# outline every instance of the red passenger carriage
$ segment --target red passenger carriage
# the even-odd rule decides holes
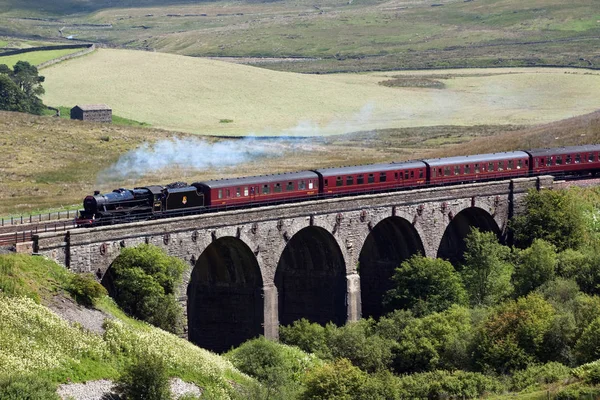
[[[526,152],[520,151],[505,152],[486,154],[430,159],[423,160],[429,167],[429,172],[428,183],[432,185],[440,184],[464,182],[492,179],[499,179],[511,177],[527,176],[529,172],[529,156]]]
[[[357,193],[390,189],[402,187],[413,187],[425,185],[426,173],[426,165],[420,161],[409,162],[378,164],[320,169],[315,171],[319,176],[319,185],[321,189],[321,193],[325,195],[333,195],[349,193]]]
[[[532,161],[532,173],[538,175],[547,173],[552,174],[560,173],[565,175],[578,174],[584,174],[594,172],[600,168],[600,162],[599,157],[600,149],[600,145],[586,145],[584,146],[575,146],[559,148],[539,149],[526,151],[530,154]]]
[[[193,183],[205,196],[205,205],[210,208],[217,208],[247,205],[247,204],[292,201],[310,198],[318,195],[318,175],[310,170],[301,172],[287,173],[259,176],[215,180]]]

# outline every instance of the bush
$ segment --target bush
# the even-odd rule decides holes
[[[402,399],[443,399],[447,398],[458,399],[468,399],[480,397],[487,393],[498,393],[504,390],[504,387],[500,381],[492,377],[478,373],[458,371],[451,372],[445,371],[432,371],[432,372],[413,374],[400,378],[400,391]]]
[[[511,390],[517,391],[521,391],[530,387],[558,382],[558,381],[566,379],[570,376],[570,368],[562,364],[555,362],[551,362],[543,365],[529,365],[526,369],[514,372],[511,379]]]
[[[15,376],[0,378],[0,399],[5,400],[59,400],[59,397],[56,393],[56,387],[49,382],[37,376],[31,375],[24,375],[20,376]]]
[[[541,239],[535,239],[530,247],[517,253],[515,269],[513,279],[516,291],[519,296],[524,296],[554,278],[556,268],[558,261],[555,247],[551,244]]]
[[[599,394],[600,396],[600,389],[594,388],[578,385],[573,385],[575,386],[568,387],[560,391],[555,395],[554,400],[569,400],[592,399],[596,399]]]
[[[172,333],[180,333],[182,329],[182,316],[183,312],[175,297],[175,291],[186,265],[179,258],[167,256],[159,247],[145,244],[136,247],[124,249],[114,262],[109,272],[114,284],[114,297],[116,302],[126,313]]]
[[[401,309],[411,309],[415,315],[425,315],[446,310],[453,304],[467,304],[467,295],[460,276],[449,261],[438,259],[431,259],[417,254],[402,263],[400,267],[396,269],[392,278],[393,286],[384,296],[384,305],[388,310]]]
[[[359,398],[360,394],[368,379],[368,375],[356,367],[352,365],[350,361],[345,359],[341,359],[330,364],[326,364],[320,367],[315,368],[307,373],[305,379],[305,388],[299,397],[302,400],[346,400]]]
[[[575,347],[577,358],[580,363],[585,363],[600,359],[600,317],[592,321],[584,331],[577,342]]]
[[[326,335],[324,327],[316,323],[312,323],[304,318],[296,321],[290,326],[279,326],[280,339],[282,343],[296,346],[308,353],[323,354],[327,354]]]
[[[95,305],[98,299],[99,299],[107,294],[107,290],[99,283],[95,279],[92,274],[76,274],[78,275],[73,275],[67,287],[69,292],[78,303],[87,307],[91,307]]]
[[[588,371],[584,379],[584,382],[591,385],[599,385],[600,383],[600,364],[596,363],[596,364],[592,365]]]
[[[266,397],[272,398],[273,393],[284,399],[294,398],[299,390],[304,375],[306,371],[322,364],[322,362],[312,354],[308,354],[297,348],[274,342],[261,337],[246,342],[237,348],[232,350],[225,355],[239,370],[259,380],[263,385]]]
[[[127,366],[119,378],[115,383],[115,392],[125,400],[170,400],[171,398],[169,378],[165,364],[162,358],[156,354],[144,353],[140,353],[135,362]]]

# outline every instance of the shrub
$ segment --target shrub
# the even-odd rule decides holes
[[[411,309],[415,315],[424,315],[434,312],[444,311],[454,304],[466,305],[467,295],[459,274],[455,270],[451,263],[441,259],[431,259],[417,254],[402,263],[400,267],[396,269],[392,278],[393,286],[384,296],[384,305],[388,310],[401,309]]]
[[[527,388],[557,382],[561,380],[566,379],[570,376],[570,368],[562,364],[555,362],[551,362],[546,364],[540,365],[535,364],[527,367],[526,369],[514,372],[511,379],[512,390],[517,391],[521,391]]]
[[[600,364],[596,363],[596,364],[592,365],[588,371],[584,379],[584,382],[591,385],[596,385],[600,384]]]
[[[182,329],[182,316],[183,312],[175,297],[175,289],[181,278],[185,265],[182,261],[175,257],[167,256],[159,247],[144,244],[137,247],[124,249],[113,263],[110,272],[114,285],[114,296],[117,303],[128,314],[168,331],[178,334]]]
[[[580,363],[590,362],[600,358],[600,317],[598,317],[589,324],[585,329],[577,342],[575,347],[577,358]]]
[[[291,326],[280,326],[279,330],[281,342],[287,344],[299,347],[299,348],[308,353],[323,354],[327,353],[326,337],[325,328],[317,323],[312,323],[303,317],[302,319],[295,321]]]
[[[107,294],[106,289],[99,283],[95,279],[92,274],[77,274],[72,276],[67,288],[69,292],[78,303],[87,307],[95,306],[96,301]]]
[[[330,364],[326,364],[316,368],[308,372],[305,378],[305,388],[299,397],[302,400],[346,400],[359,398],[361,391],[368,379],[368,375],[356,367],[352,365],[350,361],[345,359],[341,359]]]
[[[555,247],[551,244],[541,239],[535,239],[530,247],[517,253],[517,260],[513,277],[516,291],[519,296],[526,295],[540,286],[554,278],[556,268],[558,261]]]
[[[115,390],[124,400],[170,400],[171,398],[169,379],[164,361],[159,355],[142,352],[138,356],[136,361],[128,365],[115,383]]]
[[[399,379],[401,399],[442,399],[446,398],[463,399],[477,398],[487,393],[498,393],[503,391],[504,387],[500,381],[495,378],[478,373],[459,371],[450,372],[446,371],[432,371],[432,372],[412,374]]]
[[[594,388],[578,385],[573,385],[562,390],[557,393],[554,398],[556,400],[570,400],[591,399],[595,399],[600,393],[600,389]]]
[[[0,399],[5,400],[60,400],[56,392],[56,387],[49,382],[35,375],[18,375],[14,376],[0,378]]]

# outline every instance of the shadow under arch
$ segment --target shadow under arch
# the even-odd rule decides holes
[[[456,265],[464,261],[464,252],[466,248],[465,238],[469,233],[472,228],[476,228],[483,232],[494,232],[500,238],[501,231],[493,217],[486,211],[477,207],[471,207],[463,210],[456,215],[450,222],[445,230],[438,250],[437,257],[445,259]]]
[[[275,282],[278,292],[279,321],[281,325],[288,325],[302,318],[321,324],[332,322],[338,325],[345,324],[347,317],[346,292],[347,291],[345,262],[341,251],[334,237],[326,230],[319,227],[311,226],[302,229],[291,238],[284,249],[278,264],[275,276]]]
[[[242,240],[232,237],[222,237],[210,244],[199,257],[192,272],[187,292],[188,339],[201,347],[217,352],[223,352],[247,340],[263,334],[264,309],[263,290],[263,282],[259,265],[251,249]]]
[[[392,286],[392,277],[395,269],[405,260],[418,253],[424,255],[425,253],[421,238],[413,225],[405,219],[400,217],[388,217],[379,222],[370,232],[364,243],[359,256],[359,269],[361,292],[361,298],[362,316],[377,318],[384,314],[383,296]]]

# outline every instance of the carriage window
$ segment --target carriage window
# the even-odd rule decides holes
[[[343,181],[342,177],[337,177],[336,180],[336,186],[343,186]]]
[[[244,196],[248,196],[249,194],[248,187],[244,187]]]
[[[304,190],[306,189],[306,185],[304,180],[302,180],[299,182],[298,189],[300,190]]]
[[[554,160],[553,157],[549,157],[548,160],[547,164],[548,166],[552,166],[554,164]]]
[[[498,169],[496,170],[500,171],[504,170],[504,161],[499,161],[498,164]]]
[[[538,168],[539,166],[539,159],[537,158],[535,158],[535,168]]]
[[[565,163],[567,164],[571,164],[572,160],[571,155],[567,155],[566,158]]]
[[[230,195],[230,189],[226,189],[226,198],[232,197]]]
[[[382,182],[386,182],[386,179],[387,177],[385,172],[381,172],[380,175],[379,181]]]
[[[556,165],[561,165],[562,163],[562,156],[556,156]]]
[[[405,180],[409,179],[409,171],[405,171],[404,174],[404,178]],[[414,173],[412,170],[410,173],[410,177],[412,178],[414,177]]]
[[[294,189],[294,187],[293,182],[288,182],[286,186],[286,191],[293,191]],[[327,186],[327,180],[325,180],[325,186]]]
[[[346,181],[346,185],[353,185],[354,183],[354,177],[352,176],[347,176]]]
[[[588,157],[588,161],[591,162],[595,161],[594,160],[594,154],[592,153],[590,153]]]
[[[419,179],[422,179],[423,177],[423,170],[419,170]]]
[[[236,197],[241,197],[241,189],[242,188],[238,187],[236,189]]]
[[[436,170],[437,169],[433,168],[431,169],[432,173],[433,176],[431,177],[435,178],[436,176]]]
[[[468,164],[464,166],[464,174],[470,174],[470,164],[469,166]]]
[[[276,193],[280,193],[282,192],[282,188],[280,183],[276,183],[274,186],[274,192]]]
[[[522,160],[518,160],[517,167],[517,169],[521,169],[522,167]]]
[[[488,166],[488,172],[494,171],[494,163],[492,162],[490,162]]]
[[[269,194],[270,190],[270,189],[268,184],[264,185],[263,184],[263,188],[262,193],[265,194]]]
[[[507,170],[512,170],[514,167],[514,160],[509,160],[508,163]]]
[[[394,172],[394,179],[397,180],[398,180],[398,172]]]
[[[477,164],[474,164],[474,172],[476,173],[480,173],[480,168],[479,163],[475,163]]]
[[[219,189],[218,192],[218,198],[221,199],[223,198],[223,193],[222,189]]]
[[[580,154],[576,154],[575,157],[575,163],[580,163],[581,161],[581,156]]]
[[[364,174],[363,176],[362,174],[357,176],[357,184],[364,184]]]
[[[460,165],[459,167],[458,165],[454,167],[454,175],[459,175],[460,173]]]
[[[449,166],[446,166],[444,169],[444,175],[446,176],[450,176],[451,171]]]
[[[368,183],[374,183],[375,179],[374,181],[374,174],[369,174],[368,177]]]
[[[414,175],[414,171],[411,170],[410,173],[410,177],[411,179],[414,178],[415,174]]]
[[[309,189],[313,189],[313,181],[311,180],[309,180]]]

